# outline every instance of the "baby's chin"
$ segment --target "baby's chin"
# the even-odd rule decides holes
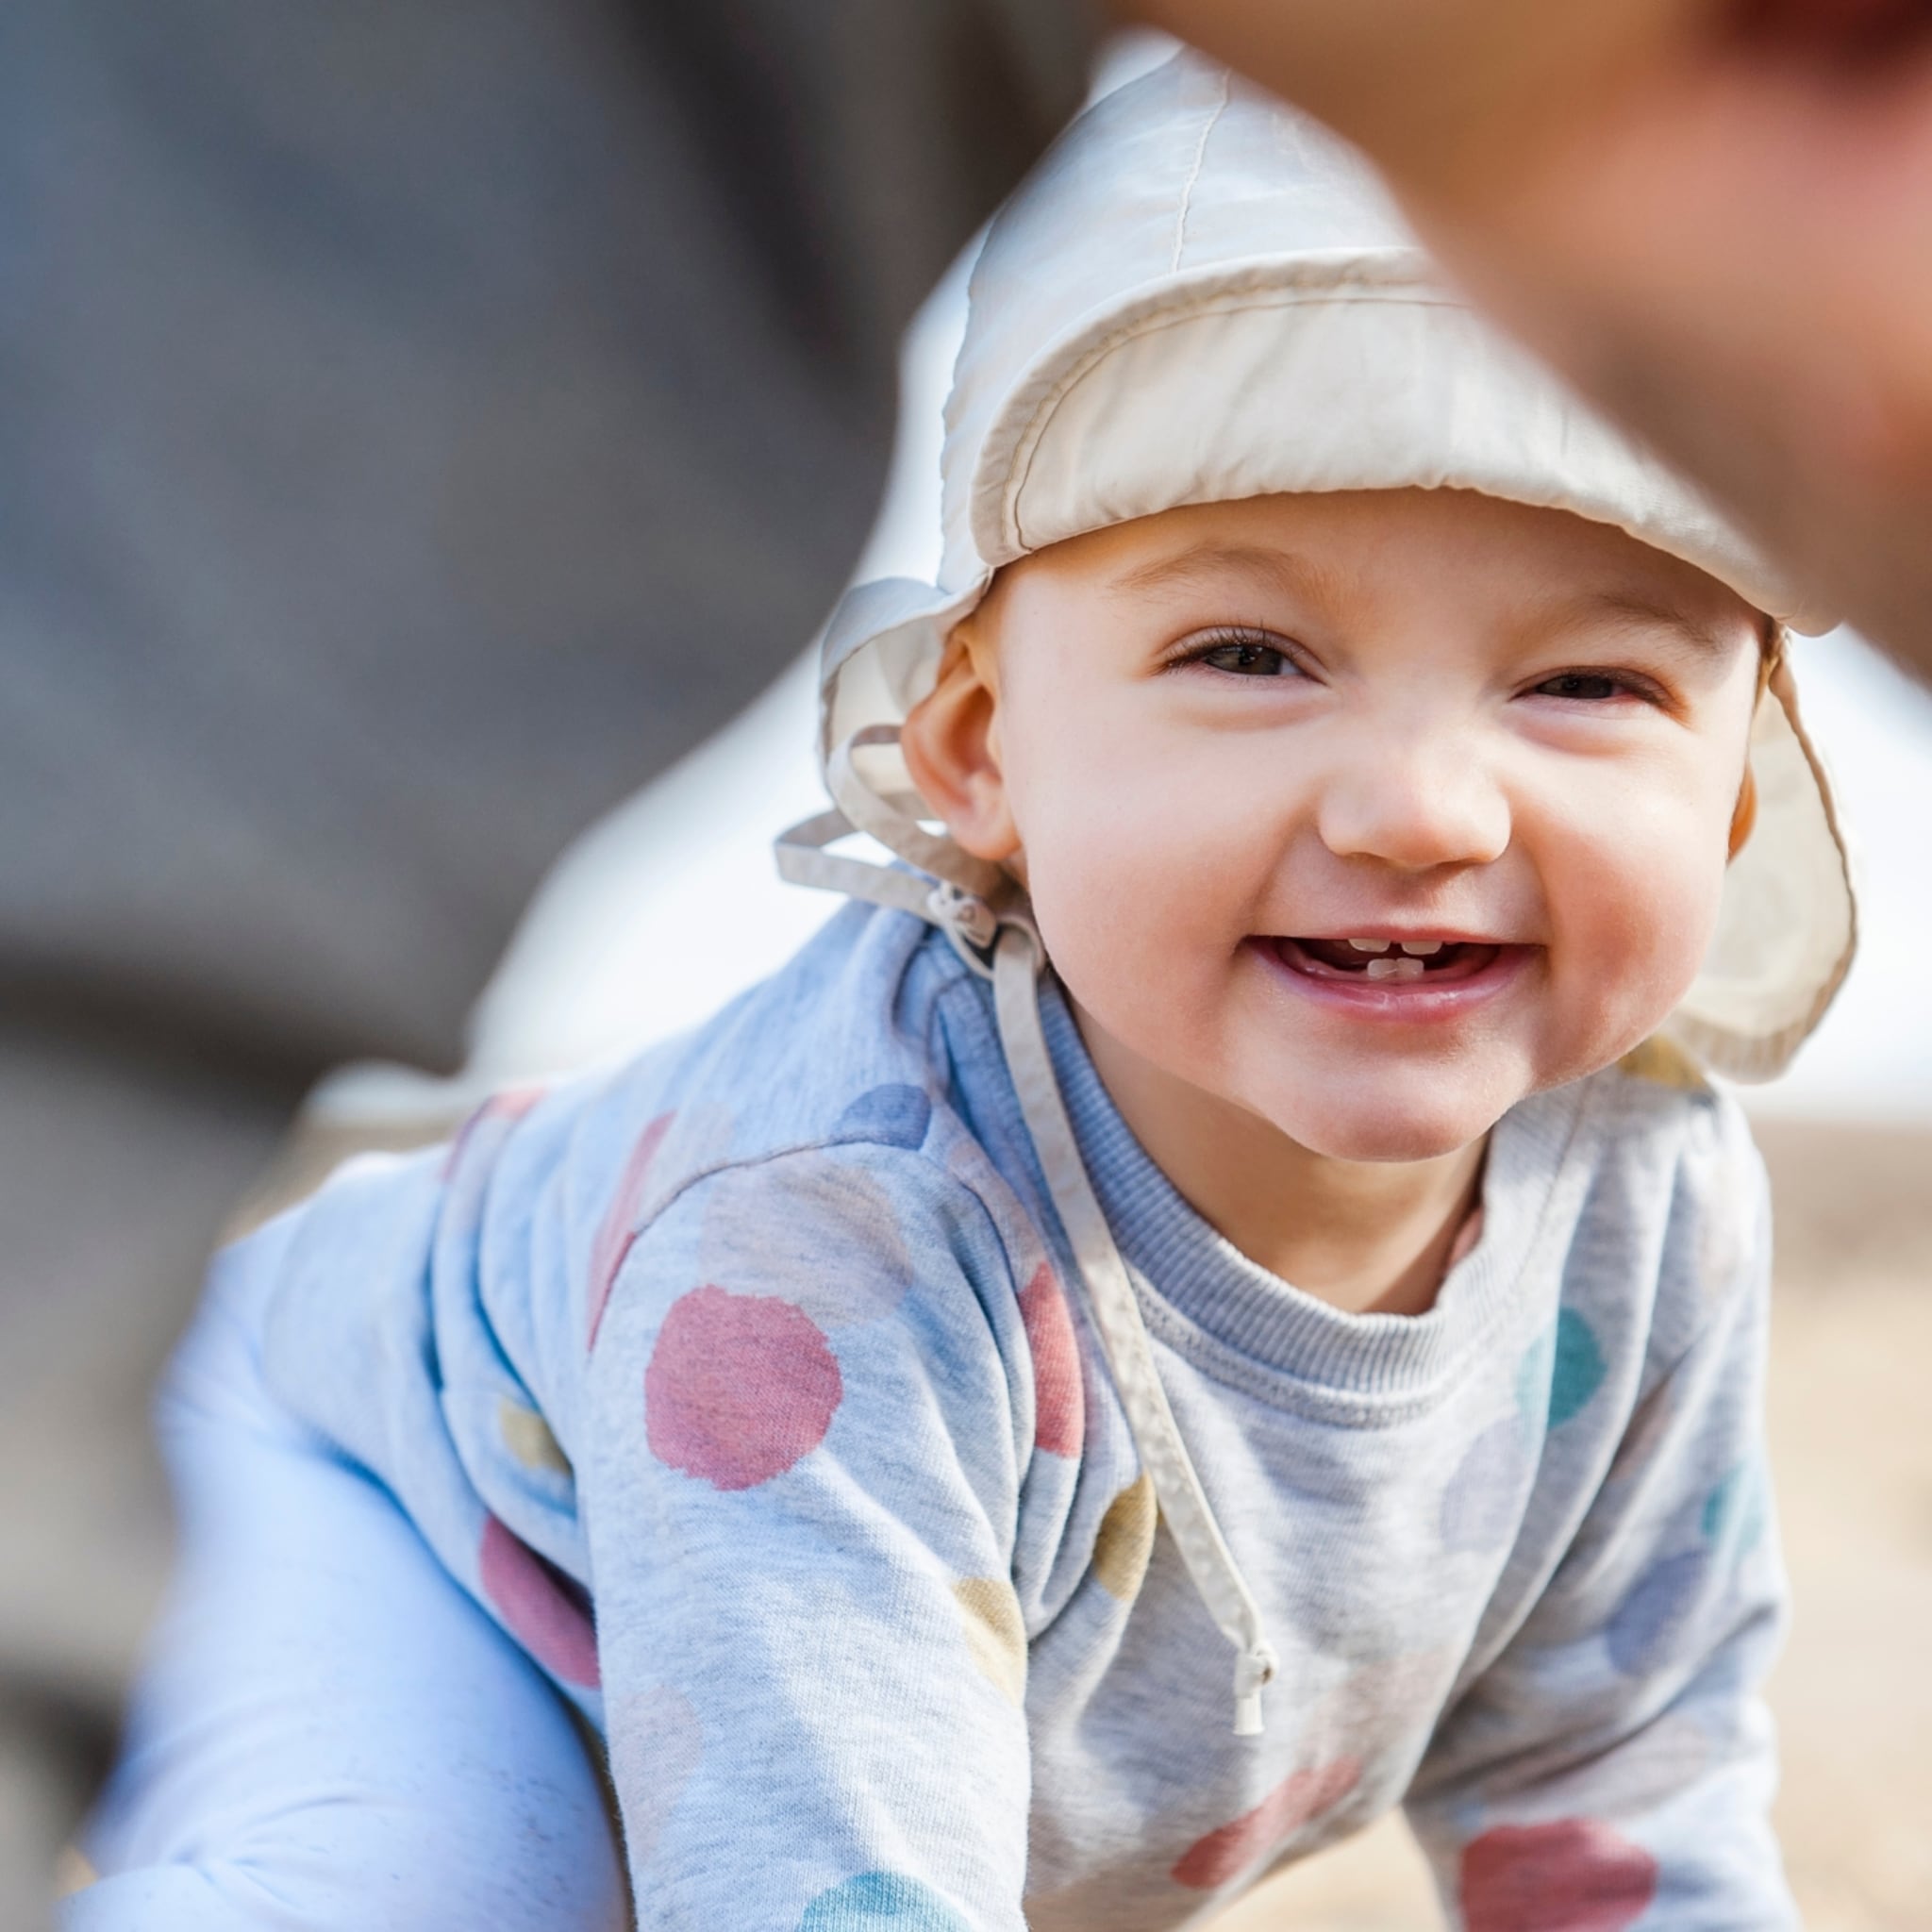
[[[1302,1122],[1276,1121],[1274,1124],[1310,1152],[1329,1159],[1365,1164],[1407,1164],[1441,1159],[1466,1149],[1483,1138],[1501,1117],[1500,1113],[1479,1118],[1461,1113],[1454,1120],[1410,1118],[1393,1122],[1347,1121],[1310,1126]]]
[[[1364,1163],[1409,1163],[1443,1158],[1477,1143],[1532,1088],[1520,1080],[1459,1082],[1440,1075],[1433,1079],[1304,1081],[1294,1083],[1295,1091],[1264,1097],[1251,1091],[1243,1096],[1244,1104],[1307,1150],[1327,1158]]]

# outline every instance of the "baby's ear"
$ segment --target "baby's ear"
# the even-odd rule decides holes
[[[901,747],[908,772],[923,798],[944,822],[953,839],[971,855],[999,864],[1020,849],[999,758],[997,690],[989,674],[992,657],[974,633],[970,617],[949,634],[933,690],[913,709],[901,730]]]
[[[1757,793],[1753,771],[1747,761],[1735,808],[1729,834],[1728,858],[1735,859],[1748,841],[1754,829],[1757,813]]]

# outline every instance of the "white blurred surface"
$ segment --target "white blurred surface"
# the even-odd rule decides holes
[[[476,1011],[471,1072],[482,1085],[597,1063],[692,1024],[781,964],[837,907],[831,899],[778,881],[770,850],[775,833],[825,805],[814,758],[816,664],[808,652],[764,697],[725,730],[585,835],[564,856],[538,898]],[[930,299],[908,337],[902,366],[903,408],[890,482],[855,580],[895,575],[930,578],[938,569],[941,413],[963,320],[967,251]]]

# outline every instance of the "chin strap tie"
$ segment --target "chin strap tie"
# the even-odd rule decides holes
[[[1000,1038],[1025,1123],[1085,1287],[1087,1301],[1133,1437],[1168,1529],[1210,1615],[1237,1652],[1233,1678],[1235,1735],[1255,1736],[1262,1731],[1261,1693],[1279,1667],[1254,1599],[1217,1523],[1158,1376],[1138,1296],[1084,1166],[1052,1065],[1041,1017],[1038,984],[1047,963],[1043,945],[1019,887],[996,868],[970,858],[867,790],[852,771],[851,753],[859,741],[887,742],[876,727],[841,747],[827,772],[841,807],[791,827],[774,844],[778,870],[785,879],[912,913],[944,930],[969,967],[991,982]],[[834,854],[827,847],[860,829],[918,863],[942,862],[939,879]],[[868,802],[853,812],[856,792]]]

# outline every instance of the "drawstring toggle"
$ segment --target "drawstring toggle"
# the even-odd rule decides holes
[[[998,932],[998,919],[989,905],[982,899],[943,879],[933,886],[926,902],[930,918],[940,926],[964,939],[967,942],[983,952],[991,950]]]
[[[1257,1736],[1262,1733],[1261,1690],[1276,1674],[1278,1661],[1273,1648],[1263,1638],[1238,1653],[1234,1681],[1236,1707],[1234,1734],[1242,1737]]]

